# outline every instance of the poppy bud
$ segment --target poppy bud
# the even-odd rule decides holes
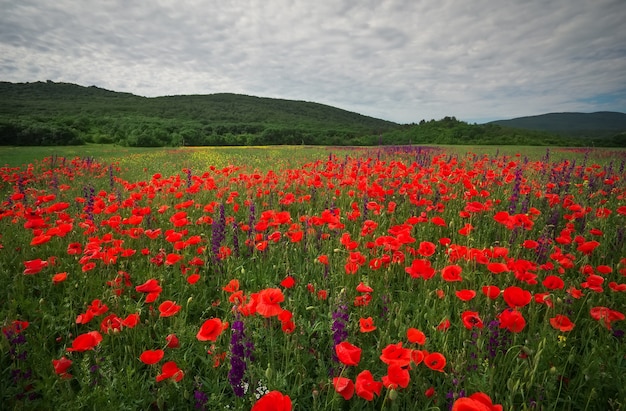
[[[392,389],[389,391],[388,398],[391,400],[396,400],[398,396],[398,392],[394,389]]]
[[[272,376],[272,370],[269,364],[265,371],[265,377],[269,380],[271,380]]]

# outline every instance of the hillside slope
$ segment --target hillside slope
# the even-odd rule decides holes
[[[618,112],[603,112],[587,113],[566,112],[562,113],[554,113],[503,120],[494,121],[490,123],[508,127],[551,132],[574,137],[610,137],[626,131],[626,114]]]
[[[0,82],[0,144],[56,144],[58,139],[48,137],[44,142],[34,136],[40,131],[50,134],[75,134],[74,138],[83,138],[87,141],[125,143],[131,145],[224,144],[270,144],[287,139],[287,143],[300,143],[313,138],[327,138],[333,141],[380,133],[396,128],[397,124],[318,103],[257,97],[227,93],[206,95],[181,95],[150,98],[110,91],[93,86],[87,87],[66,83],[49,82],[15,83]]]

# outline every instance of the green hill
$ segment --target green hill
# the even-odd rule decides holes
[[[61,144],[68,141],[73,144],[81,141],[150,146],[170,145],[277,144],[345,144],[364,135],[376,135],[398,127],[397,124],[317,103],[257,97],[233,94],[185,95],[149,98],[106,90],[94,86],[88,87],[65,83],[48,82],[16,83],[0,82],[0,144]]]
[[[605,138],[612,137],[620,133],[626,132],[626,114],[618,112],[603,112],[587,113],[565,112],[563,113],[554,113],[503,120],[494,121],[490,123],[513,128],[544,131],[572,137],[586,137]]]

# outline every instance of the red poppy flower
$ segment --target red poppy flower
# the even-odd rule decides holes
[[[25,269],[22,274],[29,275],[36,274],[38,273],[44,268],[48,266],[48,262],[40,259],[37,259],[33,260],[29,260],[24,262]]]
[[[281,330],[286,334],[292,334],[295,329],[295,324],[293,321],[289,320],[290,321],[285,321],[281,323]]]
[[[578,244],[577,250],[581,252],[586,255],[590,255],[596,247],[597,248],[600,244],[600,243],[596,241],[586,241],[588,242],[584,242],[579,245]]]
[[[466,311],[462,313],[462,321],[464,326],[468,329],[472,329],[473,327],[482,328],[483,328],[483,323],[479,316],[478,312],[470,311]]]
[[[122,322],[122,326],[130,328],[134,328],[139,322],[140,317],[138,313],[132,313],[134,314],[129,314]]]
[[[451,265],[443,268],[441,272],[442,276],[443,279],[448,282],[453,282],[462,281],[462,277],[459,275],[462,273],[462,269],[460,266],[456,265]]]
[[[599,306],[591,308],[590,314],[593,319],[597,321],[603,320],[604,324],[608,330],[612,328],[612,322],[625,319],[625,315],[618,311],[616,311],[606,307]]]
[[[156,376],[156,381],[159,382],[171,378],[178,383],[184,377],[184,373],[177,365],[174,361],[170,361],[163,364],[161,374]]]
[[[582,291],[583,290],[576,289],[575,287],[571,287],[566,290],[566,291],[569,295],[576,299],[580,299],[584,295]]]
[[[476,292],[474,290],[464,289],[462,290],[456,291],[455,294],[460,300],[465,302],[470,301],[476,296]]]
[[[551,290],[559,289],[563,289],[564,285],[564,281],[559,277],[554,275],[549,275],[542,281],[542,285],[548,289]]]
[[[445,319],[441,321],[436,328],[439,331],[447,331],[449,328],[451,324],[449,320],[450,319]]]
[[[369,318],[360,318],[359,321],[360,328],[360,332],[364,333],[373,331],[377,328],[374,324],[372,317],[367,317]]]
[[[163,290],[156,279],[149,279],[144,283],[135,287],[136,292],[150,293],[157,292],[155,293],[159,293]]]
[[[374,291],[372,287],[367,286],[362,282],[361,281],[357,287],[356,286],[356,291],[360,292],[361,293],[370,293]]]
[[[436,245],[433,243],[428,241],[424,241],[422,242],[421,242],[419,247],[417,251],[421,256],[428,257],[434,254],[436,250]]]
[[[434,396],[436,392],[434,388],[432,386],[426,390],[424,394],[427,398],[430,398]]]
[[[50,241],[52,237],[49,235],[43,234],[32,238],[30,244],[31,246],[35,246],[39,245],[44,244]]]
[[[229,293],[232,293],[238,291],[240,285],[238,280],[236,279],[232,279],[226,286],[222,287],[223,290]]]
[[[411,351],[411,361],[416,365],[418,365],[423,362],[424,359],[428,352],[424,350],[419,350],[415,349]]]
[[[117,332],[121,331],[122,325],[122,321],[116,314],[111,314],[103,319],[100,326],[100,330],[104,333]]]
[[[183,256],[176,254],[171,253],[167,255],[165,262],[166,265],[171,265],[175,264],[184,258],[183,257]]]
[[[261,290],[258,295],[256,310],[259,314],[265,317],[270,317],[278,315],[283,310],[280,306],[280,303],[284,301],[284,296],[281,290],[277,288],[266,288],[268,289]]]
[[[493,404],[491,398],[487,395],[481,392],[479,392],[471,395],[472,396],[459,398],[453,403],[452,407],[452,411],[502,411],[503,407],[500,405]]]
[[[396,363],[389,365],[387,371],[387,375],[382,377],[382,381],[383,385],[387,388],[394,389],[398,387],[406,388],[410,381],[410,377],[409,372],[406,366],[402,366]]]
[[[68,369],[72,366],[72,361],[63,356],[59,360],[53,359],[52,362],[55,372],[59,376],[64,379],[68,379],[72,378],[72,375],[68,373]]]
[[[78,255],[82,253],[82,245],[79,243],[69,243],[67,249],[67,254],[70,255]]]
[[[412,343],[416,343],[420,345],[424,345],[426,341],[426,337],[424,333],[421,331],[415,328],[409,328],[407,331],[407,337],[408,341]]]
[[[491,273],[496,274],[500,274],[504,272],[508,272],[510,270],[509,269],[506,264],[502,263],[489,263],[488,265],[487,263],[487,268]]]
[[[512,308],[523,307],[530,303],[532,297],[530,292],[519,287],[515,286],[509,286],[504,290],[503,297],[506,303]]]
[[[549,320],[552,327],[559,331],[566,332],[571,331],[574,327],[575,326],[567,316],[559,314]]]
[[[535,293],[533,297],[534,301],[540,304],[544,304],[553,309],[554,305],[554,304],[551,298],[551,294],[549,292],[546,292],[542,293]]]
[[[460,235],[467,236],[474,228],[471,224],[467,223],[462,227],[464,228],[459,229],[458,232]]]
[[[93,270],[96,266],[97,265],[93,262],[88,262],[81,267],[81,271],[83,272],[87,272]]]
[[[285,395],[278,391],[271,391],[257,400],[251,409],[251,411],[292,411],[292,404],[291,400],[289,396]]]
[[[257,250],[262,252],[263,251],[267,248],[268,244],[268,241],[261,241],[257,243],[256,243],[255,247]]]
[[[155,349],[157,350],[147,350],[142,353],[139,358],[144,364],[150,365],[158,363],[164,356],[164,351],[160,349]]]
[[[351,379],[344,377],[334,377],[333,380],[333,385],[336,392],[342,396],[345,400],[349,400],[353,396],[355,389],[353,381]]]
[[[433,352],[425,356],[424,360],[424,364],[429,368],[435,371],[442,372],[446,364],[446,357],[442,354],[437,352]]]
[[[75,338],[72,343],[72,347],[68,348],[67,347],[67,351],[76,351],[81,352],[91,350],[101,342],[102,338],[101,334],[97,331],[91,331],[80,335]]]
[[[365,370],[357,375],[355,383],[356,395],[368,401],[372,401],[375,393],[379,397],[383,385],[382,383],[374,380],[372,375],[369,370]]]
[[[489,286],[483,286],[482,289],[482,293],[490,299],[494,300],[495,299],[499,296],[501,290],[496,286],[491,285]]]
[[[293,287],[295,284],[295,279],[290,275],[281,281],[280,285],[288,289]]]
[[[444,219],[438,216],[436,217],[431,218],[430,222],[435,225],[443,227],[446,227],[447,225]]]
[[[55,285],[59,284],[67,279],[67,272],[61,272],[63,273],[58,273],[53,276],[52,279],[52,283]]]
[[[279,321],[284,322],[290,321],[293,317],[293,313],[291,311],[287,310],[283,310],[278,316]]]
[[[175,302],[168,300],[160,304],[158,308],[160,313],[159,317],[169,317],[175,315],[181,308],[181,306],[176,304]]]
[[[357,347],[346,341],[343,341],[335,346],[335,351],[338,358],[340,362],[347,366],[355,366],[359,363],[361,356],[362,350],[358,347]]]
[[[431,267],[431,264],[429,260],[415,259],[412,263],[410,267],[405,267],[405,271],[413,278],[423,278],[425,281],[433,277],[435,273],[435,269]]]
[[[525,319],[519,311],[511,309],[508,309],[499,314],[498,319],[500,323],[500,328],[505,328],[512,332],[517,333],[521,332],[524,328],[526,324]]]
[[[205,321],[202,325],[196,336],[199,341],[216,341],[220,334],[224,331],[225,325],[219,318],[212,318]]]
[[[329,264],[329,260],[327,255],[321,255],[317,257],[317,261],[321,263],[322,264],[327,265]]]
[[[171,349],[176,348],[180,346],[178,337],[174,334],[168,334],[166,338],[166,346]]]
[[[409,364],[411,359],[411,350],[406,348],[402,348],[402,342],[398,342],[397,344],[390,344],[383,349],[380,358],[383,362],[389,365],[392,364],[398,364],[401,366],[405,366]]]
[[[536,249],[538,246],[539,248],[539,243],[537,241],[531,240],[525,240],[522,244],[523,247],[527,249]]]

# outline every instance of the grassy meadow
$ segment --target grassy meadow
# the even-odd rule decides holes
[[[410,146],[357,148],[299,146],[192,148],[134,148],[105,145],[73,147],[0,147],[0,309],[2,364],[0,395],[5,409],[181,410],[252,409],[349,410],[353,409],[492,410],[622,410],[626,409],[626,150],[529,147]]]

